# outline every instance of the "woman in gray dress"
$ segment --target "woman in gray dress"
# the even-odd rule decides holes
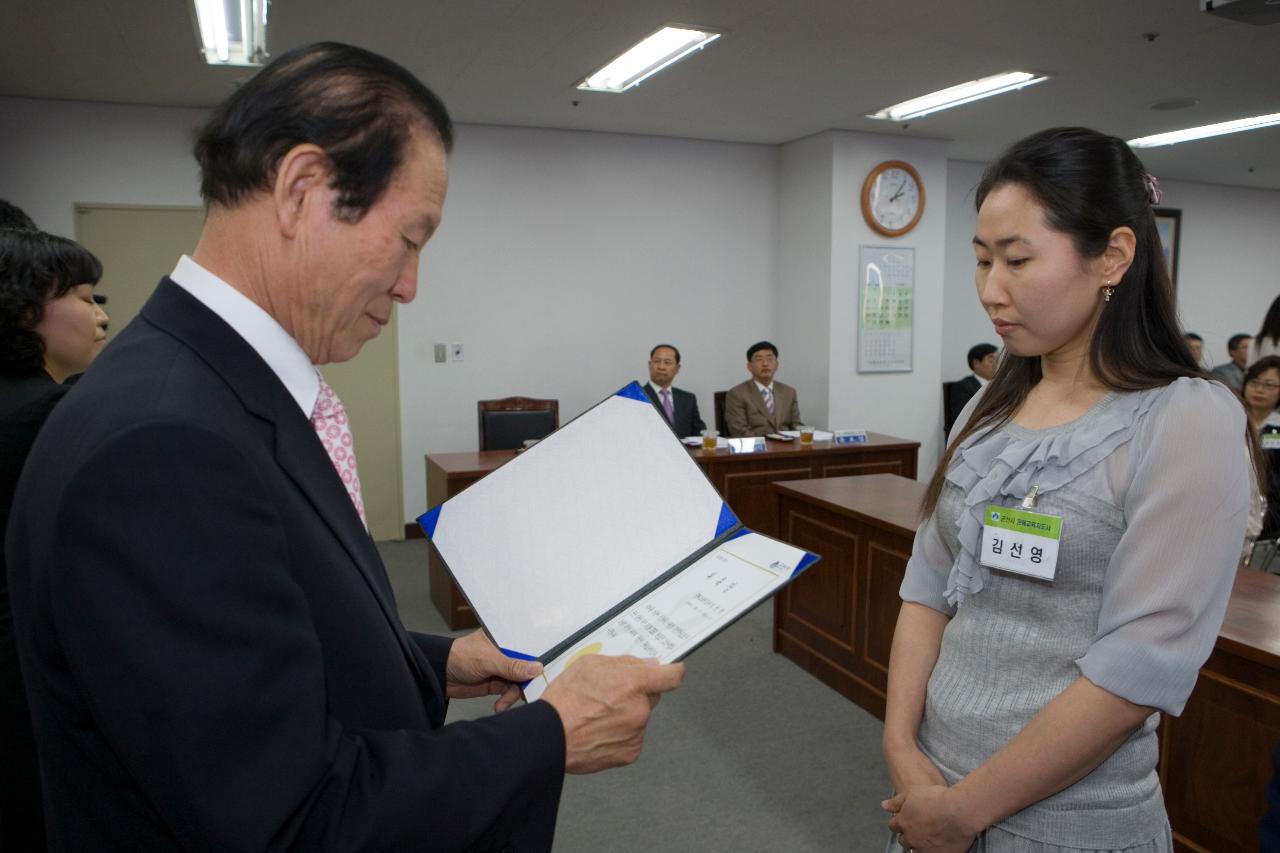
[[[1204,379],[1182,339],[1151,211],[1160,190],[1124,141],[1078,127],[1043,131],[1017,143],[987,170],[977,190],[977,294],[1006,347],[998,374],[962,411],[929,491],[906,575],[890,663],[884,749],[895,792],[885,804],[895,847],[923,851],[1172,851],[1171,833],[1156,772],[1158,713],[1180,714],[1220,628],[1243,539],[1249,503],[1250,440],[1240,402],[1221,384]]]

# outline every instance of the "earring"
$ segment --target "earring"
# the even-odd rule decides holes
[[[1104,302],[1110,302],[1115,291],[1115,288],[1111,286],[1110,280],[1107,280],[1103,289]]]

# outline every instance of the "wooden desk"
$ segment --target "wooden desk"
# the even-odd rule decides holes
[[[883,720],[889,650],[900,603],[898,593],[917,525],[916,509],[926,485],[890,475],[778,484],[781,538],[821,554],[825,558],[775,598],[774,647],[779,652]],[[1164,717],[1160,730],[1160,777],[1178,851],[1256,851],[1256,826],[1265,809],[1265,788],[1272,775],[1271,751],[1280,741],[1280,577],[1240,568],[1220,635],[1181,717]]]
[[[821,555],[823,559],[775,597],[774,649],[883,720],[890,646],[900,604],[898,595],[917,526],[918,506],[927,484],[889,474],[775,484],[779,505],[779,538]]]
[[[766,452],[750,454],[731,454],[726,450],[713,451],[693,450],[689,452],[746,527],[771,535],[777,535],[778,505],[772,482],[879,473],[890,473],[915,478],[919,443],[870,432],[866,445],[835,445],[825,441],[805,447],[796,442],[767,442]],[[426,455],[427,504],[433,507],[456,494],[515,456],[514,451],[488,451]],[[452,630],[476,626],[476,619],[432,549],[429,561],[431,599]]]
[[[1178,850],[1230,853],[1258,850],[1256,827],[1266,808],[1265,790],[1273,772],[1270,759],[1272,751],[1280,741],[1280,577],[1243,567],[1238,572],[1220,635],[1181,717],[1163,719],[1161,727],[1160,776]]]
[[[806,447],[797,442],[768,441],[765,453],[731,454],[726,450],[711,452],[696,450],[691,454],[745,526],[767,535],[778,536],[778,496],[771,486],[775,482],[877,474],[892,474],[915,479],[919,443],[876,433],[868,433],[868,443],[864,445],[835,445],[830,442],[817,442]]]

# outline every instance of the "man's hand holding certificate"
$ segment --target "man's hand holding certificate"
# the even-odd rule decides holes
[[[554,706],[561,717],[566,733],[566,771],[572,773],[590,773],[633,762],[639,757],[650,712],[657,704],[661,694],[679,687],[684,675],[684,664],[662,664],[629,656],[615,657],[593,655],[584,657],[546,689],[541,698]]]

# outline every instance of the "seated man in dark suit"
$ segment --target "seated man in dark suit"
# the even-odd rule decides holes
[[[683,437],[700,435],[706,427],[699,414],[696,394],[672,387],[672,383],[680,368],[681,358],[679,351],[674,345],[660,344],[652,349],[648,366],[650,381],[644,385],[644,390],[661,414],[678,436]]]
[[[967,362],[972,374],[958,381],[948,384],[947,391],[949,396],[944,427],[944,432],[949,435],[955,419],[974,395],[994,377],[999,363],[998,348],[988,343],[982,343],[972,347],[967,354]]]
[[[316,366],[353,358],[417,292],[420,252],[441,221],[453,127],[443,103],[404,68],[366,50],[330,43],[301,47],[277,57],[213,111],[195,146],[208,213],[200,240],[54,411],[32,449],[17,490],[8,548],[14,623],[34,721],[52,850],[550,850],[564,772],[589,772],[635,760],[653,704],[681,680],[682,668],[629,658],[585,657],[551,684],[541,700],[515,709],[518,686],[541,666],[505,657],[479,631],[456,640],[408,632],[400,621],[391,585],[366,526],[349,420]],[[444,726],[448,698],[499,694],[494,717]]]
[[[778,350],[771,342],[761,341],[751,346],[747,352],[747,366],[752,378],[730,389],[725,397],[725,418],[731,437],[762,436],[797,429],[802,423],[795,389],[773,379],[778,366]]]

